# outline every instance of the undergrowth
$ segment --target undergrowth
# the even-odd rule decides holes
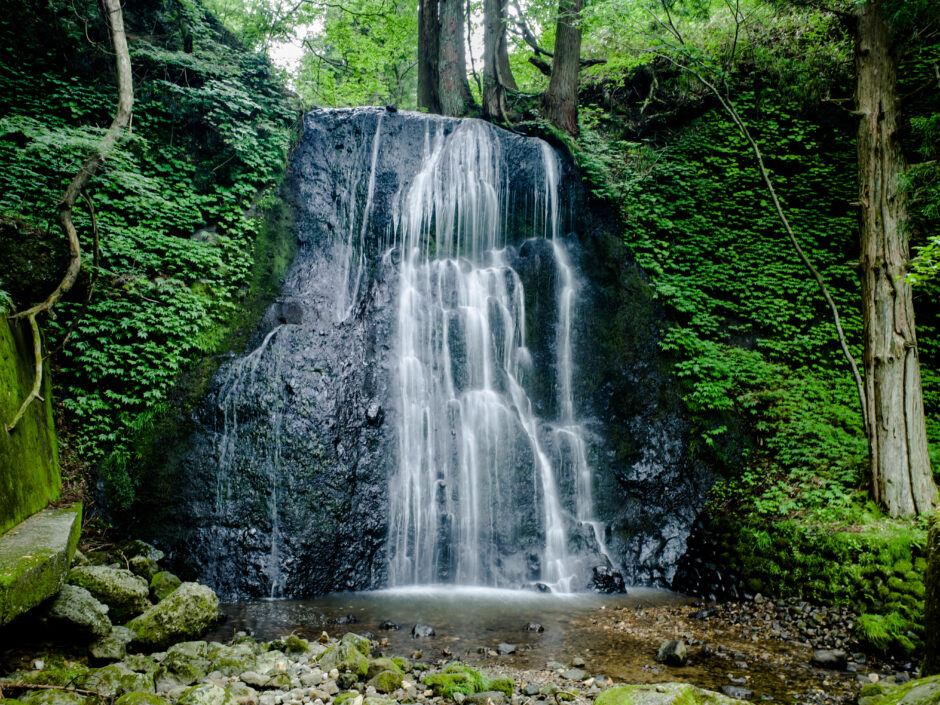
[[[76,209],[75,219],[84,252],[83,273],[73,296],[57,306],[57,316],[49,325],[50,349],[65,343],[57,362],[57,397],[66,410],[69,444],[85,460],[98,467],[110,503],[116,508],[128,506],[134,498],[133,440],[146,432],[167,408],[169,391],[182,370],[194,359],[222,351],[231,343],[232,331],[252,303],[257,238],[265,209],[275,204],[297,116],[282,86],[263,57],[243,51],[194,0],[147,0],[125,10],[135,85],[132,129],[91,182],[89,192],[96,211],[102,241],[98,285],[86,310],[82,303],[90,283],[93,247],[88,209]],[[65,185],[110,122],[117,96],[105,29],[97,3],[17,0],[0,20],[0,164],[0,214],[24,219],[60,238],[55,222],[56,204]],[[21,307],[45,297],[48,291],[34,291],[17,302]]]

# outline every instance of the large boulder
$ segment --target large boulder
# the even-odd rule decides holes
[[[721,694],[701,689],[685,683],[662,683],[664,684],[634,685],[614,687],[603,692],[595,701],[595,705],[734,705],[743,704],[747,701],[731,698]]]
[[[144,612],[149,605],[149,584],[129,570],[112,568],[104,566],[82,566],[72,570],[69,575],[69,583],[86,589],[97,599],[110,607],[110,617],[118,623],[124,622]]]
[[[183,693],[178,700],[178,705],[236,705],[235,700],[229,692],[219,686],[212,684],[202,684],[193,687]]]
[[[103,637],[111,632],[112,626],[108,614],[109,608],[94,598],[91,593],[83,588],[71,585],[64,585],[58,593],[46,607],[40,617],[41,621],[56,629],[62,635],[90,639]]]
[[[137,633],[135,642],[145,648],[162,649],[177,642],[192,639],[202,635],[218,618],[218,598],[212,590],[197,583],[184,583],[158,604],[126,625]]]

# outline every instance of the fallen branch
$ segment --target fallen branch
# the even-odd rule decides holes
[[[3,682],[2,686],[15,690],[23,689],[28,690],[36,689],[57,690],[95,696],[100,698],[103,697],[101,693],[97,691],[82,689],[70,686],[62,686],[41,684],[37,684],[14,682]],[[0,690],[0,697],[2,697],[2,690]]]

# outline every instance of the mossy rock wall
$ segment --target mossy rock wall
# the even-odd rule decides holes
[[[758,593],[773,597],[796,597],[816,603],[849,605],[859,614],[854,633],[861,646],[872,650],[911,654],[923,647],[926,555],[924,530],[897,522],[886,521],[868,526],[865,531],[845,530],[835,526],[806,524],[796,520],[762,521],[753,517],[722,516],[699,519],[690,537],[689,550],[679,565],[673,589],[716,599],[745,599]]]
[[[43,401],[34,401],[12,432],[6,431],[6,424],[11,422],[22,402],[29,394],[34,382],[34,362],[31,332],[28,325],[7,319],[4,314],[0,319],[0,534],[6,531],[59,497],[61,482],[51,404],[51,387],[48,375],[44,377],[41,394]]]

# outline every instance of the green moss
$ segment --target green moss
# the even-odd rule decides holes
[[[432,690],[435,695],[440,695],[451,698],[457,691],[467,695],[487,691],[487,680],[477,671],[459,662],[452,662],[442,672],[428,676],[421,681]]]
[[[905,684],[892,688],[885,693],[880,695],[865,696],[864,702],[860,699],[860,705],[914,705],[934,705],[940,701],[940,675],[911,681]]]
[[[134,692],[126,693],[118,698],[113,705],[169,705],[169,701],[153,693],[136,691],[138,692]]]
[[[720,694],[700,689],[688,684],[680,683],[664,683],[666,684],[620,686],[608,689],[595,699],[595,705],[727,705],[744,702]]]
[[[368,685],[372,686],[380,693],[389,694],[401,687],[403,679],[402,673],[397,669],[393,670],[386,670],[379,673],[368,681]]]
[[[33,401],[11,434],[0,428],[0,535],[59,497],[61,483],[58,459],[58,450],[52,415],[52,394],[47,364],[41,388],[42,401]],[[32,336],[29,325],[7,319],[0,311],[0,414],[0,425],[10,423],[31,390],[34,382],[34,362]]]
[[[487,680],[485,691],[497,691],[502,692],[509,698],[511,698],[514,688],[514,683],[512,679],[505,676],[503,676]]]

